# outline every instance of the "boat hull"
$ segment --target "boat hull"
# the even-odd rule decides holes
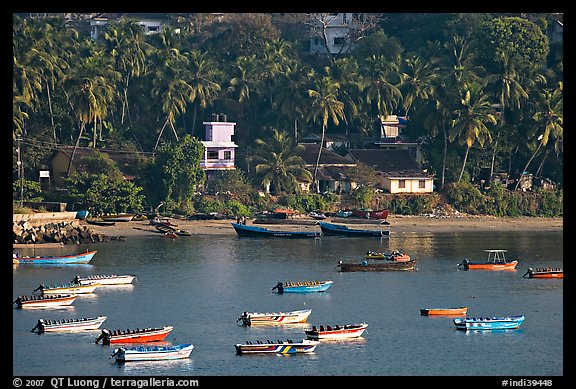
[[[57,295],[55,296],[25,296],[25,298],[20,297],[19,296],[15,302],[18,308],[48,308],[62,306],[67,306],[72,304],[77,297],[77,295]]]
[[[339,340],[355,338],[361,337],[367,328],[369,326],[365,323],[359,323],[361,324],[347,325],[337,328],[332,326],[332,329],[309,330],[305,331],[307,338],[313,340]]]
[[[526,278],[540,278],[545,279],[552,278],[563,279],[563,270],[556,268],[553,269],[549,268],[539,269],[535,269],[529,268],[523,277]]]
[[[237,355],[246,354],[268,353],[273,354],[286,354],[309,353],[314,352],[319,342],[305,339],[300,342],[284,342],[278,343],[238,344],[235,345],[236,353]]]
[[[131,284],[136,276],[132,275],[119,275],[121,276],[113,275],[103,275],[101,276],[78,277],[73,281],[83,285],[87,285],[95,283],[99,284],[100,286],[119,285]]]
[[[312,311],[310,310],[303,310],[288,312],[256,313],[258,312],[245,312],[238,320],[242,321],[242,324],[247,326],[262,325],[281,325],[288,324],[305,323]]]
[[[19,264],[76,264],[89,263],[95,255],[97,251],[90,251],[85,253],[77,254],[60,256],[26,257],[22,257],[12,258]]]
[[[44,296],[48,295],[75,294],[86,294],[93,293],[95,289],[100,285],[92,283],[87,285],[80,285],[64,287],[48,288],[42,288],[40,293]]]
[[[113,355],[116,361],[120,362],[141,361],[150,361],[171,360],[184,359],[189,357],[194,348],[193,344],[180,344],[182,345],[170,346],[138,347],[115,349]]]
[[[324,222],[319,222],[320,227],[323,235],[330,236],[336,236],[359,237],[382,237],[390,235],[390,230],[375,230],[353,229],[347,226],[343,225],[336,224]]]
[[[241,237],[257,237],[280,238],[292,238],[296,239],[301,238],[314,238],[322,236],[320,231],[286,231],[270,230],[266,228],[257,226],[249,226],[237,223],[231,223],[237,234]]]
[[[447,316],[466,315],[468,308],[466,307],[460,307],[456,308],[426,308],[420,309],[421,316],[434,316],[436,315]]]
[[[172,326],[165,326],[165,327],[154,329],[119,331],[121,330],[115,331],[103,330],[101,335],[96,340],[96,344],[102,339],[103,344],[135,343],[141,343],[162,341],[169,335],[173,328]]]
[[[455,318],[453,321],[457,329],[470,331],[489,330],[505,330],[518,329],[523,322],[525,318],[522,314],[518,316],[483,318]]]
[[[103,323],[107,318],[106,316],[99,316],[94,318],[75,319],[63,320],[52,321],[50,320],[46,321],[42,320],[42,323],[38,325],[38,333],[47,332],[69,332],[78,331],[97,330]]]
[[[123,222],[127,222],[131,221],[134,217],[134,215],[130,214],[122,214],[118,215],[104,215],[100,216],[104,221]]]
[[[384,262],[383,260],[379,260],[372,262],[364,261],[360,263],[348,263],[340,262],[338,266],[341,272],[363,272],[386,271],[412,271],[415,269],[417,261],[416,259],[404,262],[389,261],[391,262]]]
[[[464,263],[464,269],[469,270],[491,270],[495,271],[506,270],[515,270],[518,263],[517,259],[506,263],[492,263],[470,262]]]
[[[332,285],[334,281],[322,281],[317,284],[307,285],[283,286],[279,291],[279,293],[305,293],[324,292],[329,289]]]

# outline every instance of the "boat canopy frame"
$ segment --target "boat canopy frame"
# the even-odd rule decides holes
[[[507,250],[497,249],[486,249],[488,250],[483,250],[488,253],[488,257],[487,262],[490,263],[499,264],[503,264],[507,263],[506,255],[504,254],[508,251]]]

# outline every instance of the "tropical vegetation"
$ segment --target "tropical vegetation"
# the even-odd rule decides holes
[[[364,141],[379,136],[379,116],[393,114],[410,117],[403,135],[421,144],[425,167],[435,178],[436,191],[464,210],[502,215],[531,214],[560,215],[563,183],[563,42],[550,42],[545,33],[555,14],[468,14],[448,13],[370,14],[356,20],[373,21],[358,33],[351,49],[336,55],[309,55],[307,49],[311,32],[309,14],[172,14],[171,28],[147,36],[140,24],[128,17],[111,22],[96,40],[77,25],[58,17],[38,19],[13,15],[13,123],[14,199],[63,199],[106,211],[140,210],[162,202],[167,209],[184,213],[231,208],[242,215],[267,207],[274,201],[305,208],[326,208],[343,199],[314,190],[321,148],[313,172],[307,171],[294,150],[305,135],[345,136],[353,147],[364,147]],[[101,150],[119,150],[152,156],[138,166],[138,177],[128,185],[107,176],[108,166],[68,177],[65,188],[44,189],[40,196],[31,183],[38,180],[38,170],[48,170],[49,156],[62,145],[73,146],[71,165],[80,146]],[[206,181],[199,163],[202,150],[200,124],[221,111],[236,122],[237,172]],[[547,177],[558,185],[558,191],[544,194],[535,190],[536,200],[519,200],[523,193],[504,193],[498,185],[469,189],[487,167],[492,175],[501,171],[512,177],[528,172],[537,177]],[[378,201],[402,212],[423,212],[437,201],[379,196],[369,177],[359,176],[359,191],[350,198],[364,205]],[[311,183],[312,193],[301,193],[299,182]],[[540,206],[521,207],[522,201]]]

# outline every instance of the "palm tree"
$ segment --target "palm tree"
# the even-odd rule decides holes
[[[273,136],[271,140],[256,139],[255,142],[258,148],[252,159],[256,164],[255,170],[257,175],[261,177],[262,184],[267,188],[271,184],[276,194],[290,191],[300,193],[299,181],[311,182],[311,173],[305,168],[305,164],[301,157],[294,153],[303,146],[293,147],[293,141],[287,134],[276,129],[272,129]]]
[[[458,138],[461,144],[466,144],[466,151],[461,171],[458,179],[458,183],[462,178],[470,149],[475,142],[478,142],[482,148],[486,141],[491,141],[491,134],[486,124],[497,124],[496,118],[492,113],[491,106],[487,96],[479,84],[473,83],[469,85],[466,85],[460,90],[461,100],[454,113],[456,116],[452,123],[452,127],[449,134],[449,140],[453,141]]]
[[[527,170],[530,164],[543,145],[546,146],[550,139],[554,139],[554,148],[557,153],[563,152],[563,82],[559,82],[555,88],[551,89],[544,89],[540,94],[540,101],[538,111],[532,116],[536,123],[535,129],[532,133],[533,137],[538,134],[536,138],[538,145],[523,169],[521,174]],[[519,187],[520,180],[518,180],[515,186],[515,190]]]
[[[309,117],[315,121],[320,117],[322,125],[322,132],[320,145],[313,175],[313,186],[318,191],[318,186],[316,182],[316,177],[322,150],[324,143],[325,134],[329,118],[337,126],[340,120],[344,118],[344,103],[339,100],[338,94],[341,86],[329,76],[325,76],[320,79],[315,81],[313,88],[308,90],[309,95],[312,99],[310,106]]]
[[[432,93],[432,81],[436,76],[435,70],[429,62],[423,62],[420,57],[414,56],[404,60],[404,68],[400,75],[402,81],[401,82],[398,87],[402,91],[403,101],[403,108],[407,117],[410,109],[416,101],[428,99]]]
[[[191,77],[189,84],[191,87],[190,101],[194,104],[194,115],[192,129],[192,134],[194,134],[195,128],[197,109],[197,105],[204,109],[216,100],[221,89],[220,85],[218,81],[220,74],[216,63],[209,57],[207,52],[203,52],[196,50],[191,52],[189,56],[190,60],[190,73]]]
[[[497,61],[501,66],[501,73],[488,75],[484,80],[489,84],[495,84],[497,89],[496,96],[498,97],[499,111],[500,109],[498,130],[495,142],[492,156],[490,174],[489,179],[492,180],[499,139],[505,122],[505,115],[508,107],[520,109],[522,101],[528,99],[528,94],[520,83],[520,75],[515,68],[519,63],[519,57],[512,57],[507,53],[499,49],[496,55]]]

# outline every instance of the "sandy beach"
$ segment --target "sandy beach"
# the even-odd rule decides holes
[[[563,231],[563,218],[540,218],[532,217],[500,218],[488,216],[462,216],[440,217],[412,216],[391,215],[388,219],[392,234],[405,233],[472,231],[531,231],[535,230],[558,231]],[[192,235],[236,235],[231,223],[235,220],[191,220],[170,219],[175,228],[189,231]],[[160,236],[159,232],[147,221],[116,222],[115,226],[99,226],[89,224],[85,221],[81,221],[81,225],[87,225],[96,232],[111,236]],[[319,230],[313,218],[303,217],[290,222],[296,224],[257,224],[261,226],[277,230]],[[374,229],[378,228],[378,222],[364,223],[357,219],[354,223],[354,227]],[[326,221],[339,222],[344,222],[346,219],[337,218]],[[246,224],[253,224],[253,220],[248,220]]]

